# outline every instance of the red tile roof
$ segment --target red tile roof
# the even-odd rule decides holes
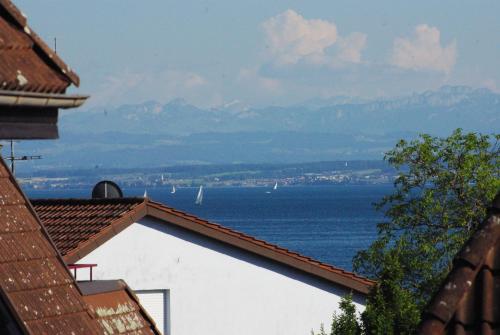
[[[150,335],[162,334],[157,329],[153,320],[141,305],[138,299],[130,288],[121,280],[103,281],[81,282],[78,284],[84,295],[84,300],[89,307],[90,311],[98,321],[103,330],[103,334],[119,334]]]
[[[0,298],[17,321],[18,325],[26,334],[91,334],[98,333],[96,322],[89,314],[86,306],[74,281],[43,227],[37,219],[36,215],[3,161],[0,158]]]
[[[419,330],[419,334],[439,335],[444,334],[454,335],[479,334],[500,334],[500,193],[494,202],[488,217],[456,256],[452,269],[439,290],[426,309]]]
[[[64,93],[66,89],[71,83],[79,86],[79,78],[38,36],[27,24],[27,20],[10,0],[0,0],[0,90],[18,91],[42,93]]]
[[[81,244],[86,242],[118,220],[127,215],[145,200],[141,198],[134,198],[130,199],[94,199],[90,200],[78,199],[68,199],[64,201],[50,200],[32,200],[33,205],[42,222],[47,228],[52,239],[63,256],[71,253],[78,249]]]
[[[54,236],[55,243],[65,250],[64,257],[68,263],[74,263],[88,254],[102,244],[133,223],[146,216],[150,216],[158,219],[163,222],[179,226],[189,230],[286,265],[314,275],[364,294],[368,293],[374,282],[351,272],[329,265],[239,232],[174,209],[148,199],[136,198],[123,198],[121,199],[58,199],[32,200],[34,207],[51,236]]]
[[[58,129],[57,125],[59,108],[74,108],[83,104],[88,97],[84,96],[65,94],[67,87],[73,83],[78,86],[79,78],[38,36],[28,25],[25,17],[10,0],[0,0],[0,139],[51,139],[58,138]]]

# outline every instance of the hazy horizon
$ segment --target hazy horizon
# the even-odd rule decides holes
[[[219,106],[236,101],[253,106],[288,105],[311,99],[344,96],[367,98],[402,96],[436,89],[445,85],[463,85],[476,88],[485,87],[500,93],[500,69],[497,65],[500,57],[500,22],[496,16],[500,9],[500,3],[495,1],[434,1],[404,2],[385,0],[374,3],[355,1],[318,1],[312,2],[290,1],[269,2],[261,1],[243,2],[198,0],[184,3],[158,0],[145,2],[109,0],[105,2],[76,0],[71,2],[56,0],[41,2],[21,0],[15,2],[28,17],[28,23],[51,47],[56,36],[59,54],[81,77],[82,87],[71,92],[92,95],[85,107],[127,104],[153,100],[163,103],[179,97],[199,107]]]
[[[53,47],[57,37],[57,52],[80,76],[81,88],[70,88],[69,93],[90,94],[90,99],[80,108],[61,112],[59,126],[61,137],[56,143],[22,143],[18,151],[42,155],[44,160],[35,164],[74,166],[154,166],[179,163],[296,162],[329,160],[379,159],[402,138],[413,139],[420,133],[447,137],[455,128],[484,133],[498,132],[500,100],[500,21],[496,18],[500,8],[499,1],[431,1],[407,2],[384,0],[378,2],[320,0],[309,2],[295,0],[271,2],[261,1],[197,0],[181,2],[171,0],[131,1],[61,0],[37,1],[19,0],[15,3],[28,16],[28,25]]]

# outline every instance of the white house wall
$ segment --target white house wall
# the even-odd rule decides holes
[[[124,279],[133,290],[168,289],[170,297],[171,335],[196,335],[201,334],[234,335],[274,334],[279,335],[308,335],[313,327],[317,331],[321,323],[329,327],[333,311],[337,309],[341,296],[345,295],[348,291],[323,280],[233,247],[174,226],[159,222],[150,218],[145,218],[133,224],[78,262],[99,264],[94,270],[94,279]],[[355,295],[356,306],[361,310],[363,299]],[[83,279],[83,273],[78,273],[79,279]]]

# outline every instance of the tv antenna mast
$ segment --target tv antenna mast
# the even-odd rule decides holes
[[[15,175],[15,162],[18,161],[23,161],[41,159],[43,158],[39,155],[28,155],[18,156],[16,157],[14,153],[14,140],[10,140],[10,154],[6,159],[10,161],[11,169],[12,174]]]

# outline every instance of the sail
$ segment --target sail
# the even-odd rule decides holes
[[[277,190],[278,186],[278,183],[276,182],[273,188],[273,190]]]
[[[203,186],[200,186],[196,199],[195,204],[200,205],[202,204],[203,198]]]
[[[175,186],[172,186],[171,194],[173,194],[177,191],[176,190]]]
[[[148,197],[147,192],[147,190],[145,189],[143,197],[146,198]]]

